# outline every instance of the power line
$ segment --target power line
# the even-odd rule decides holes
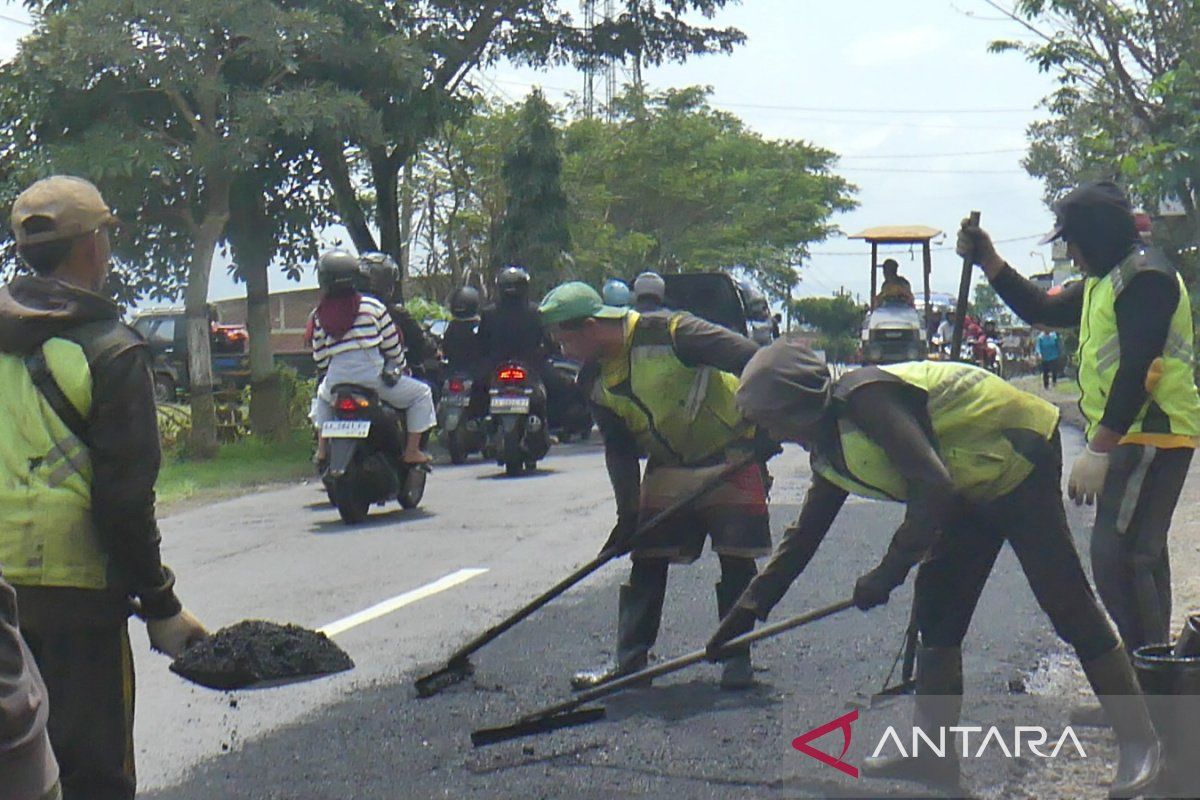
[[[977,175],[984,174],[1025,174],[1015,168],[1008,169],[982,170],[946,169],[924,169],[856,167],[850,166],[848,167],[840,167],[835,171],[844,172],[881,173],[927,174]]]
[[[1026,153],[1026,148],[1013,148],[1011,149],[1003,149],[976,151],[941,153],[878,155],[855,155],[839,156],[841,161],[856,160],[877,160],[916,159],[936,159],[954,157],[980,156],[1021,153]]]
[[[30,21],[17,18],[2,14],[0,14],[0,20],[2,20],[27,27],[34,27],[34,24]]]
[[[817,107],[765,104],[755,104],[726,102],[722,105],[733,107],[766,110],[779,110],[824,113],[856,113],[900,115],[905,114],[1004,114],[1027,113],[1035,109],[1027,108],[997,108],[967,109],[963,110],[947,108],[931,109],[883,108],[855,108]]]
[[[810,254],[809,259],[826,256],[845,257],[862,257],[870,251],[865,248],[861,251],[814,251]],[[993,244],[1008,244],[1042,238],[1045,233],[1038,233],[1025,236],[994,240]],[[931,247],[931,252],[940,252],[953,251],[956,247],[948,245]],[[896,243],[892,246],[914,246],[909,244]]]

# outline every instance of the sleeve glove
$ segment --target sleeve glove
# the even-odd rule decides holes
[[[190,645],[207,638],[208,633],[202,624],[191,613],[184,609],[172,617],[147,621],[147,629],[152,649],[177,659]]]
[[[634,513],[623,513],[618,515],[618,520],[600,551],[601,554],[612,551],[621,554],[628,551],[638,527],[638,515]]]
[[[889,601],[891,591],[903,583],[907,575],[907,569],[902,574],[885,561],[859,578],[855,584],[852,601],[856,607],[863,611],[885,604]]]
[[[740,605],[736,605],[721,622],[717,630],[706,645],[706,658],[710,661],[721,661],[720,651],[725,644],[735,638],[753,630],[756,620],[754,612]]]
[[[973,264],[982,266],[999,257],[989,234],[977,225],[971,225],[969,219],[964,219],[957,235],[956,252],[960,257],[971,260]]]
[[[1072,467],[1068,483],[1068,494],[1078,507],[1086,502],[1089,506],[1094,504],[1103,487],[1109,466],[1110,454],[1095,452],[1089,443],[1076,459]]]

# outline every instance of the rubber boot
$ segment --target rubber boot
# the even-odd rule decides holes
[[[576,673],[571,680],[572,689],[579,690],[592,688],[637,671],[647,666],[650,649],[657,638],[665,593],[665,587],[633,585],[626,584],[620,587],[617,638],[617,656],[615,661],[605,666]]]
[[[722,662],[721,688],[728,690],[741,690],[753,687],[755,682],[750,655],[750,648],[747,646],[736,651]],[[716,591],[718,611],[718,622],[723,619],[732,609],[748,584],[744,582],[732,583],[727,579],[716,584]]]
[[[862,774],[866,777],[920,782],[941,791],[960,792],[961,770],[953,736],[947,729],[958,724],[961,713],[963,686],[961,647],[925,647],[918,647],[916,658],[916,702],[913,726],[919,728],[935,743],[939,742],[942,730],[946,730],[946,755],[940,758],[922,741],[917,755],[907,758],[900,755],[869,757],[863,763]]]
[[[1162,766],[1162,748],[1152,723],[1132,665],[1123,644],[1106,653],[1081,665],[1113,728],[1119,748],[1118,766],[1110,787],[1109,796],[1113,798],[1137,797],[1150,787],[1157,778]]]

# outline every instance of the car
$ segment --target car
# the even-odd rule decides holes
[[[130,325],[147,340],[152,357],[152,367],[156,400],[161,403],[174,402],[190,388],[186,314],[182,308],[166,308],[143,311],[134,316]],[[214,377],[220,384],[245,385],[249,378],[248,333],[244,325],[221,325],[213,314],[210,323],[210,340]]]

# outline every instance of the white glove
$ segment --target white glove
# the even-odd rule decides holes
[[[1078,507],[1085,502],[1090,506],[1094,504],[1103,487],[1109,465],[1109,454],[1094,451],[1089,444],[1074,462],[1068,482],[1068,494]]]
[[[177,615],[164,619],[147,621],[147,630],[152,648],[175,659],[193,643],[207,638],[208,633],[202,624],[186,610],[181,610]]]

